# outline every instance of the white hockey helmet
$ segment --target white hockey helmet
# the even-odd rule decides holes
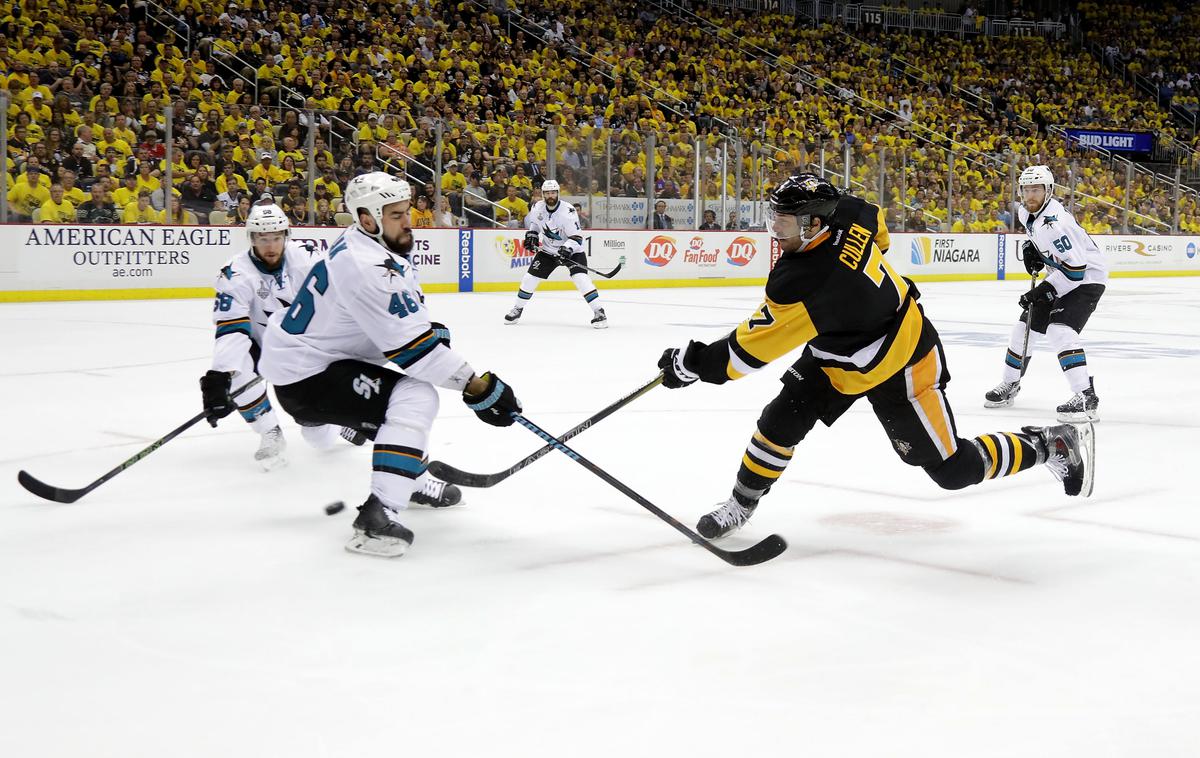
[[[254,234],[259,233],[265,233],[284,232],[286,241],[290,226],[288,217],[281,207],[272,203],[263,205],[253,205],[246,220],[245,227],[248,241],[253,249],[254,243]]]
[[[379,240],[382,236],[383,208],[392,204],[411,200],[411,187],[407,181],[380,171],[376,171],[356,177],[350,181],[346,189],[344,201],[347,210],[354,218],[352,225],[358,228],[365,234]],[[377,228],[376,233],[367,232],[359,223],[359,210],[365,210],[375,221]]]
[[[1049,167],[1045,165],[1034,165],[1025,168],[1020,175],[1018,181],[1019,187],[1033,186],[1042,185],[1046,186],[1047,192],[1051,192],[1055,183],[1054,177]]]
[[[558,192],[560,191],[560,184],[555,180],[549,179],[542,182],[541,190],[543,193],[551,191]]]

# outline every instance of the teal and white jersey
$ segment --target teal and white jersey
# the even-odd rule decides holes
[[[269,270],[249,249],[233,257],[221,268],[214,286],[216,291],[212,318],[217,331],[212,366],[213,370],[234,373],[236,385],[238,373],[253,374],[253,359],[249,356],[252,344],[261,345],[268,320],[273,313],[286,310],[293,302],[297,289],[315,263],[322,258],[321,254],[290,240],[286,245],[283,261],[275,270]]]
[[[541,248],[555,255],[561,250],[564,255],[583,252],[583,233],[576,210],[570,202],[560,201],[552,213],[547,209],[544,201],[540,201],[533,206],[526,219],[527,229],[539,231]]]
[[[1060,297],[1082,284],[1089,283],[1105,284],[1107,280],[1107,267],[1099,247],[1057,199],[1051,198],[1042,212],[1031,220],[1030,215],[1023,205],[1018,208],[1019,218],[1029,238],[1040,253],[1048,268],[1047,279]]]
[[[438,386],[462,390],[473,374],[471,367],[434,332],[414,266],[356,228],[350,226],[329,249],[325,259],[314,264],[288,310],[272,315],[265,335],[259,371],[272,384],[289,385],[317,374],[336,361],[351,359],[382,365],[392,362],[409,375]]]

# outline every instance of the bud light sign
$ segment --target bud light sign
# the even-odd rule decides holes
[[[662,267],[670,263],[677,253],[676,241],[671,237],[664,235],[655,235],[644,248],[645,261],[649,266]]]

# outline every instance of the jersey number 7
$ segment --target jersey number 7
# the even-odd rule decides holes
[[[281,324],[282,328],[290,334],[303,334],[315,315],[315,295],[324,295],[329,285],[328,273],[325,261],[319,261],[312,269],[302,284],[293,303],[288,310]]]

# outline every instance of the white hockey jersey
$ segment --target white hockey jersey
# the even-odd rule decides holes
[[[1018,209],[1019,218],[1029,238],[1040,253],[1048,268],[1047,279],[1060,297],[1082,284],[1089,283],[1104,284],[1107,280],[1107,266],[1099,247],[1057,199],[1051,198],[1040,214],[1031,221],[1029,212],[1021,205]]]
[[[230,259],[220,271],[215,285],[216,295],[213,311],[213,321],[216,327],[216,337],[212,365],[213,370],[234,373],[236,385],[238,373],[252,374],[254,362],[250,352],[252,344],[261,345],[268,320],[273,313],[286,310],[293,302],[297,288],[308,274],[314,263],[322,258],[321,253],[294,242],[287,242],[282,265],[274,272],[268,270],[248,249]]]
[[[571,203],[560,201],[553,212],[548,211],[544,200],[536,203],[527,216],[526,223],[528,229],[538,231],[541,238],[541,248],[553,254],[561,249],[565,255],[584,251],[582,230],[577,212]]]
[[[259,365],[260,372],[271,384],[287,385],[315,375],[336,361],[352,359],[384,366],[389,360],[414,377],[446,388],[463,389],[474,372],[464,359],[435,336],[414,266],[356,228],[350,226],[329,249],[324,260],[316,262],[288,311],[275,314],[270,320],[263,343],[263,352]]]

